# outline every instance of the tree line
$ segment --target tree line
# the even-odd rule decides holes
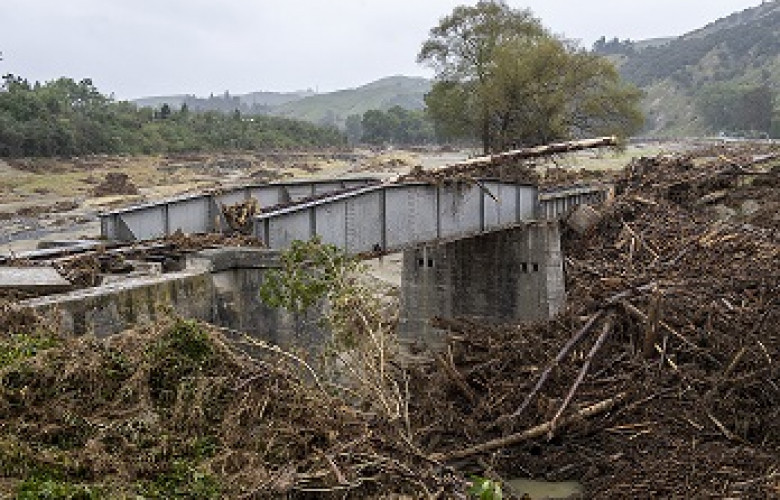
[[[259,115],[243,116],[239,110],[232,113],[192,112],[185,106],[176,111],[165,105],[158,109],[136,108],[133,104],[117,101],[98,92],[89,79],[76,82],[67,78],[33,86],[22,78],[6,75],[0,94],[0,156],[63,156],[96,153],[141,153],[236,149],[269,149],[335,146],[352,143],[411,145],[447,142],[480,144],[486,153],[517,147],[598,135],[628,136],[638,131],[644,123],[638,104],[643,94],[636,88],[623,82],[612,64],[604,58],[550,33],[529,11],[511,8],[502,0],[483,0],[472,6],[459,6],[432,28],[418,55],[418,62],[432,66],[437,74],[431,91],[425,96],[426,110],[409,110],[398,106],[347,117],[345,135],[333,127],[322,127],[283,118]]]
[[[31,83],[22,77],[5,75],[0,92],[0,157],[47,156],[73,156],[102,153],[111,154],[142,154],[191,151],[299,149],[344,146],[346,137],[336,129],[283,118],[266,116],[244,116],[239,112],[228,114],[216,112],[191,112],[185,105],[175,111],[165,104],[158,110],[137,107],[132,103],[116,100],[99,92],[90,79],[78,80],[63,78],[44,83]]]
[[[780,100],[777,93],[767,85],[751,85],[731,83],[721,83],[704,86],[698,94],[695,104],[701,118],[708,129],[716,133],[725,133],[731,135],[754,137],[780,137],[780,114],[777,110]]]
[[[409,110],[396,105],[386,110],[371,109],[362,114],[354,114],[347,117],[345,124],[347,138],[351,144],[361,143],[377,146],[389,144],[403,146],[423,145],[442,142],[442,138],[436,138],[434,126],[424,110]]]

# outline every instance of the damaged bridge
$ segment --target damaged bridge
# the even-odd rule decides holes
[[[458,169],[455,178],[446,178],[446,172],[437,171],[436,182],[349,179],[244,187],[226,193],[176,199],[108,213],[102,216],[103,238],[134,241],[180,232],[210,231],[224,226],[226,203],[249,203],[257,210],[244,227],[271,250],[283,250],[296,240],[306,240],[316,237],[353,255],[376,255],[404,251],[402,283],[400,334],[410,339],[436,343],[436,334],[429,326],[429,319],[435,315],[471,315],[497,320],[549,318],[564,306],[565,296],[558,218],[577,205],[602,201],[609,191],[608,186],[592,185],[544,190],[533,184],[506,181],[499,178],[464,176],[462,169],[496,161],[494,156],[448,167]],[[567,143],[501,154],[500,161],[508,154],[538,156],[550,148],[561,151],[608,145],[601,140],[583,145]]]

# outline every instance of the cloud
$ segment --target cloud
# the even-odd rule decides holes
[[[292,90],[316,86],[322,91],[355,86],[392,74],[429,75],[426,69],[417,65],[414,58],[429,29],[456,5],[469,2],[444,0],[150,0],[1,0],[0,5],[0,47],[6,59],[0,63],[0,73],[10,72],[34,79],[47,80],[63,76],[92,78],[100,89],[123,98],[175,93],[246,92],[257,90]],[[517,8],[529,7],[552,31],[583,40],[587,46],[600,35],[639,39],[651,36],[680,34],[732,11],[759,4],[760,0],[715,0],[691,2],[672,0],[594,0],[576,3],[569,0],[508,1]]]

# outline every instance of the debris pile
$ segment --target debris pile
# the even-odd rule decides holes
[[[106,276],[135,274],[142,275],[149,272],[149,263],[159,264],[158,274],[184,269],[186,254],[210,248],[231,247],[264,247],[263,242],[254,237],[241,234],[227,235],[220,233],[204,233],[186,234],[178,231],[162,239],[131,243],[111,243],[86,249],[79,247],[63,247],[59,250],[22,258],[12,257],[0,259],[0,266],[17,266],[21,267],[52,266],[77,289],[89,288],[104,284]],[[22,300],[48,294],[44,289],[38,293],[31,291],[0,289],[0,299],[13,300]]]
[[[89,493],[110,492],[117,496],[216,498],[364,498],[403,495],[462,499],[469,473],[495,479],[529,478],[581,481],[589,498],[777,498],[780,490],[780,236],[767,207],[776,206],[776,166],[746,171],[747,159],[706,154],[639,159],[624,170],[617,197],[579,217],[580,224],[563,232],[568,307],[550,322],[493,326],[483,318],[438,319],[437,327],[448,333],[445,350],[416,357],[424,362],[408,366],[397,386],[405,401],[402,418],[390,419],[334,396],[336,387],[319,381],[302,358],[229,331],[178,319],[106,339],[60,339],[11,305],[0,310],[0,465],[3,469],[2,495],[42,490],[41,481]],[[177,236],[134,250],[150,254],[208,245],[217,236]],[[85,265],[101,266],[100,253],[83,257]],[[736,211],[728,218],[715,208],[719,204]],[[251,245],[251,239],[238,235],[234,241]],[[251,359],[237,345],[252,351]]]
[[[98,197],[116,195],[135,195],[139,193],[137,186],[132,182],[126,173],[118,172],[109,172],[106,175],[104,180],[92,189],[92,195]]]
[[[780,496],[780,243],[776,231],[737,220],[721,220],[694,200],[725,188],[730,199],[756,195],[750,180],[724,184],[716,173],[725,161],[676,157],[639,160],[627,168],[621,194],[609,205],[596,207],[601,219],[584,234],[566,233],[567,310],[550,323],[490,326],[477,319],[440,320],[439,327],[450,333],[447,351],[413,374],[410,412],[417,419],[416,437],[421,449],[431,457],[464,470],[507,478],[520,477],[582,481],[589,498],[710,497],[770,498]],[[695,194],[668,189],[686,181]]]
[[[502,160],[489,163],[474,165],[466,163],[456,164],[445,169],[431,170],[425,170],[420,166],[416,166],[407,174],[400,176],[399,182],[419,182],[431,184],[437,184],[463,182],[468,183],[480,179],[490,178],[508,182],[514,182],[524,184],[539,184],[540,178],[533,164],[519,160]]]
[[[251,233],[252,229],[252,218],[259,213],[259,207],[258,202],[254,197],[246,200],[229,205],[221,204],[222,213],[230,231],[238,234],[247,235]]]
[[[22,336],[13,326],[0,340],[6,356],[0,362],[0,459],[4,477],[0,490],[5,498],[21,491],[29,492],[26,498],[42,498],[46,489],[81,492],[68,498],[126,497],[167,498],[347,498],[366,498],[388,492],[411,493],[426,491],[448,497],[464,489],[463,479],[437,471],[436,465],[409,452],[392,423],[354,409],[324,390],[302,380],[297,373],[303,367],[295,360],[278,354],[278,348],[251,341],[251,347],[263,354],[254,360],[235,348],[217,329],[191,321],[171,320],[164,324],[100,340],[93,338],[59,339],[28,330]]]
[[[612,175],[612,171],[594,170],[578,168],[547,167],[544,172],[539,184],[546,186],[562,186],[594,182],[608,181]]]

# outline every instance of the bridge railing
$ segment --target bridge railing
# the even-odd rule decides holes
[[[539,219],[554,219],[563,215],[572,207],[581,203],[592,203],[603,199],[605,191],[602,187],[586,186],[540,193],[536,186],[486,180],[473,183],[419,184],[391,184],[369,187],[259,215],[254,220],[254,234],[273,250],[286,248],[295,240],[307,240],[317,235],[326,243],[336,245],[351,254],[397,251],[427,243],[457,239],[503,229]]]
[[[250,199],[257,200],[259,208],[269,210],[253,219],[253,234],[274,249],[286,248],[294,239],[305,240],[315,235],[352,253],[399,250],[439,240],[450,240],[502,229],[533,220],[559,218],[575,205],[602,201],[608,191],[604,186],[587,186],[539,191],[536,186],[489,180],[441,184],[409,183],[378,184],[373,178],[252,185],[219,192],[185,196],[101,214],[101,230],[103,238],[120,241],[146,240],[162,237],[178,231],[185,233],[202,233],[227,229],[221,207]],[[273,209],[279,205],[290,205],[284,208]]]
[[[123,241],[147,240],[166,236],[178,231],[185,233],[202,233],[220,230],[227,227],[221,205],[230,205],[254,198],[261,209],[285,203],[293,203],[309,197],[378,183],[378,179],[370,178],[351,179],[312,181],[304,181],[251,185],[207,193],[188,195],[107,212],[100,214],[101,234],[104,239]]]
[[[562,217],[571,209],[576,206],[582,204],[595,204],[605,201],[611,194],[612,190],[611,186],[605,185],[585,185],[581,186],[545,190],[539,193],[538,217],[542,219],[546,219],[550,220]]]

